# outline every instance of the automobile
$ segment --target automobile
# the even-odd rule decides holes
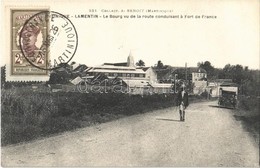
[[[237,106],[237,100],[238,88],[234,86],[222,86],[219,91],[219,94],[218,105],[223,107],[236,108]]]
[[[220,106],[232,108],[236,108],[237,106],[237,92],[235,91],[227,90],[223,90],[225,89],[221,88],[220,95],[218,101],[218,105]]]

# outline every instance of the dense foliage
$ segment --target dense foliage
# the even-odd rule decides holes
[[[146,96],[122,94],[103,94],[91,93],[87,94],[75,92],[40,93],[21,90],[13,90],[2,90],[1,99],[1,119],[2,117],[1,129],[2,145],[16,143],[55,133],[71,130],[97,123],[100,123],[112,120],[121,117],[145,112],[160,108],[169,107],[175,105],[174,95],[158,95]]]

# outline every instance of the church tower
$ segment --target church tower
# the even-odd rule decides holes
[[[133,55],[132,57],[132,53],[131,50],[127,60],[127,66],[130,67],[135,67],[134,60]]]

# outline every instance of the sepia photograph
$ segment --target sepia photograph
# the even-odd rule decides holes
[[[260,37],[260,0],[254,0],[130,0],[76,0],[72,1],[68,0],[34,0],[2,0],[1,5],[1,43],[0,47],[1,85],[1,167],[156,167],[259,167],[260,91]]]

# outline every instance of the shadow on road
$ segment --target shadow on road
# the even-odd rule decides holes
[[[161,118],[156,118],[156,120],[158,120],[171,121],[180,122],[180,120],[173,119]]]
[[[227,107],[215,105],[209,105],[209,107],[220,108],[230,109],[234,109],[235,108],[229,107]]]

